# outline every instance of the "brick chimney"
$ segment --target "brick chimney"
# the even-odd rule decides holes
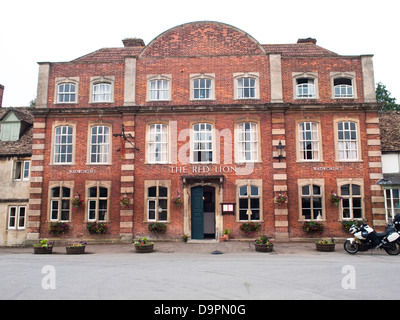
[[[2,107],[2,103],[4,90],[4,86],[2,85],[0,85],[0,108]]]
[[[144,47],[145,45],[143,40],[139,38],[126,38],[128,39],[123,39],[122,41],[124,45],[124,47]]]
[[[313,38],[312,38],[308,37],[310,38],[298,39],[297,43],[300,44],[300,43],[307,44],[316,44],[317,42],[317,40]]]

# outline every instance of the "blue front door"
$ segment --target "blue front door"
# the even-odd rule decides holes
[[[191,188],[191,239],[204,239],[204,204],[203,200],[204,188],[201,186]]]

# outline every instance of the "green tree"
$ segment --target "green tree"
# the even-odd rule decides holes
[[[391,93],[387,90],[386,86],[380,82],[377,84],[376,93],[377,103],[383,103],[384,105],[381,111],[393,111],[400,110],[400,106],[396,102],[396,98],[392,97],[391,98]]]

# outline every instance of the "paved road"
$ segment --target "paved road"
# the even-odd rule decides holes
[[[66,255],[63,248],[55,248],[53,255],[34,255],[31,248],[17,249],[0,248],[0,299],[171,299],[175,300],[188,299],[220,299],[252,300],[263,299],[400,299],[399,284],[400,256],[389,256],[383,251],[369,252],[352,255],[345,253],[339,244],[335,253],[317,253],[311,244],[276,244],[275,253],[257,253],[247,243],[230,246],[222,244],[218,245],[176,244],[156,244],[159,250],[150,254],[136,254],[129,245],[88,246],[86,255]],[[210,254],[217,248],[224,254]],[[394,289],[388,295],[388,287]]]

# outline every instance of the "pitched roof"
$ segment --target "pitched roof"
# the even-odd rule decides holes
[[[394,112],[380,112],[380,124],[381,146],[383,152],[400,152],[400,112],[392,111]]]
[[[30,111],[33,108],[27,107],[20,107],[16,108],[0,108],[0,121],[4,119],[12,111],[18,119],[26,123],[26,125],[21,127],[21,133],[20,137],[18,141],[0,141],[0,157],[21,156],[30,156],[32,153],[32,144],[33,122],[34,118]]]
[[[278,53],[282,54],[282,56],[294,56],[292,57],[298,56],[321,57],[325,57],[340,56],[338,54],[312,43],[297,43],[295,44],[270,44],[262,45],[264,48],[267,54],[271,54]]]
[[[83,56],[71,61],[72,62],[87,62],[91,63],[96,62],[120,62],[124,61],[125,57],[132,56],[138,56],[144,47],[122,47],[120,48],[103,48],[96,51]]]

